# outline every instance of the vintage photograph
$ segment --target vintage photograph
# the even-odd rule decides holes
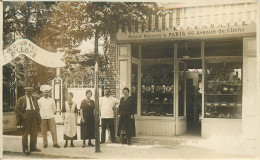
[[[1,89],[2,121],[2,147],[1,159],[248,159],[260,159],[260,153],[260,2],[256,0],[210,0],[124,1],[9,1],[1,1],[2,31],[1,73]]]

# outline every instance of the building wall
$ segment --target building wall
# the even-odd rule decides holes
[[[107,87],[111,89],[111,93],[114,97],[116,94],[117,78],[117,73],[116,75],[117,69],[117,46],[115,38],[112,37],[108,47],[108,52],[107,54],[109,58],[109,67],[108,71],[105,72],[107,82],[104,87]]]

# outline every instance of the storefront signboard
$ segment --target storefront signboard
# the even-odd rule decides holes
[[[187,38],[204,38],[215,37],[228,36],[244,34],[254,34],[256,31],[256,24],[253,22],[248,25],[238,26],[223,27],[211,28],[191,29],[184,29],[168,31],[159,31],[151,32],[133,33],[131,32],[127,34],[126,33],[118,32],[117,35],[117,39],[118,41],[122,41],[145,40],[163,40],[167,39],[171,40]]]
[[[56,68],[63,67],[66,65],[65,64],[61,59],[63,55],[63,53],[55,53],[47,51],[39,47],[27,39],[18,39],[11,45],[3,51],[3,59],[2,64],[4,65],[10,62],[17,57],[22,54],[26,56],[36,62],[47,67]]]

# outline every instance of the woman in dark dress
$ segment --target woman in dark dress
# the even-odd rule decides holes
[[[134,115],[135,105],[134,98],[131,96],[129,96],[130,91],[129,88],[124,88],[123,91],[124,97],[121,98],[119,108],[120,117],[119,121],[118,136],[121,136],[122,142],[124,144],[132,145],[131,144],[131,137],[134,137],[135,135],[135,128]]]
[[[83,141],[83,146],[82,144],[83,149],[86,145],[85,144],[85,140],[88,139],[88,145],[91,146],[95,146],[91,143],[91,139],[94,139],[95,137],[95,120],[94,113],[95,105],[94,101],[90,99],[92,96],[92,92],[89,90],[87,90],[86,93],[86,99],[82,100],[80,108],[81,120],[81,128],[80,126],[81,132],[81,138]]]

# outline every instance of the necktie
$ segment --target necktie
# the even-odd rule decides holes
[[[33,104],[30,96],[29,98],[30,106],[31,110],[35,110],[33,108]]]

